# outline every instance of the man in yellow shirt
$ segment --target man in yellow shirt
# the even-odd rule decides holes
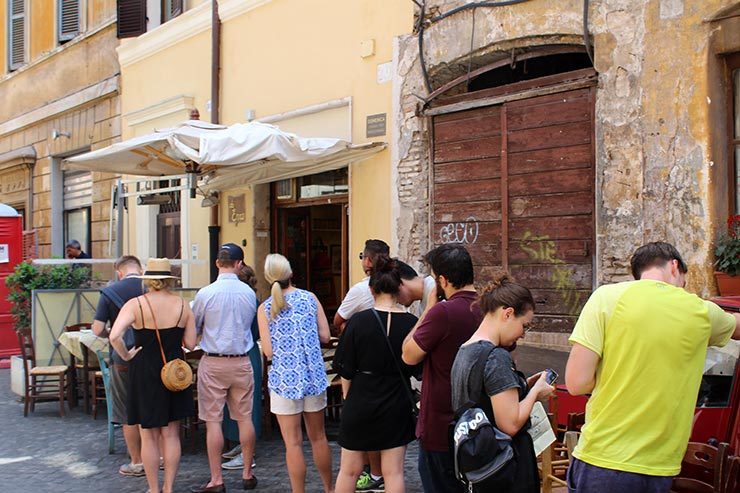
[[[618,493],[669,492],[672,476],[678,474],[689,436],[708,346],[724,346],[731,338],[740,340],[740,315],[729,315],[716,305],[683,290],[687,268],[678,251],[669,243],[655,242],[640,247],[632,256],[631,267],[635,281],[602,286],[592,294],[580,315],[570,339],[573,345],[566,368],[566,382],[569,392],[574,395],[592,394],[586,408],[586,421],[568,473],[569,490],[581,492]]]

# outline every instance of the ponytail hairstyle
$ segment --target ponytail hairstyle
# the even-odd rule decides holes
[[[530,311],[534,311],[535,307],[535,303],[532,295],[529,289],[515,282],[511,276],[506,272],[500,272],[495,274],[493,280],[484,286],[480,294],[478,302],[483,315],[494,312],[499,308],[513,308],[515,316],[519,317]]]
[[[266,280],[270,286],[272,301],[270,312],[270,320],[274,320],[287,306],[283,293],[283,289],[287,288],[290,284],[290,280],[292,276],[292,271],[289,260],[281,254],[274,253],[267,256],[265,261],[264,274]]]
[[[399,293],[401,279],[398,267],[398,262],[394,259],[390,258],[386,255],[377,255],[374,260],[374,267],[369,280],[369,285],[374,295],[383,294],[389,294],[395,296]]]

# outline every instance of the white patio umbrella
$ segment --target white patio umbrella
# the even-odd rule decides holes
[[[267,182],[336,169],[365,158],[385,148],[385,144],[381,142],[353,145],[345,140],[330,138],[304,138],[282,131],[277,126],[256,122],[228,126],[216,125],[198,120],[189,120],[177,126],[134,138],[94,151],[65,159],[63,169],[80,169],[131,175],[146,175],[150,176],[175,175],[191,172],[204,176],[201,188],[206,192],[218,191],[241,185]]]

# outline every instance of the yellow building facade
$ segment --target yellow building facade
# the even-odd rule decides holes
[[[112,0],[65,2],[57,0],[9,0],[0,2],[0,142],[0,201],[13,206],[24,216],[24,229],[35,230],[39,257],[63,256],[66,241],[78,239],[84,250],[95,257],[108,256],[111,236],[109,227],[110,209],[109,205],[113,176],[94,172],[64,172],[61,168],[62,158],[107,146],[120,139],[120,80],[116,52],[116,2]]]
[[[390,142],[394,122],[391,109],[394,37],[408,31],[413,22],[412,3],[392,0],[320,0],[305,3],[285,0],[221,0],[218,7],[221,22],[220,123],[227,125],[252,120],[267,122],[304,137],[338,137],[358,144],[370,141]],[[340,300],[344,288],[363,277],[358,256],[368,238],[381,238],[393,246],[391,145],[364,161],[321,175],[221,191],[218,203],[219,241],[243,244],[247,263],[256,266],[263,294],[267,294],[260,274],[266,253],[278,250],[292,252],[295,274],[306,286],[322,293],[326,299]],[[124,40],[118,50],[122,81],[122,137],[126,139],[187,120],[192,108],[197,108],[202,120],[210,121],[211,77],[211,2],[193,2],[182,15],[136,38]],[[193,199],[185,191],[181,194],[179,235],[181,256],[195,262],[183,265],[183,285],[198,287],[210,282],[208,231],[216,222],[210,207],[201,207],[203,196]],[[129,207],[124,249],[145,258],[154,254],[157,219],[150,206]]]

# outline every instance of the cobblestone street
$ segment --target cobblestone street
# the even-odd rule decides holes
[[[126,461],[125,448],[120,430],[116,430],[116,454],[107,454],[105,413],[99,414],[97,420],[84,413],[79,406],[60,419],[57,403],[38,403],[35,412],[24,418],[22,402],[10,391],[10,370],[4,369],[0,371],[0,427],[2,434],[0,445],[0,491],[18,493],[109,492],[145,492],[147,488],[145,478],[128,478],[117,474],[117,468]],[[271,440],[262,440],[257,442],[257,465],[255,473],[259,480],[257,491],[282,492],[290,491],[289,482],[284,462],[284,448],[276,429]],[[208,474],[204,432],[202,426],[193,446],[190,438],[183,439],[183,454],[175,485],[175,492],[187,492],[190,486],[206,482]],[[406,454],[407,493],[421,492],[416,466],[417,448],[414,442]],[[312,461],[309,444],[305,441],[307,468],[307,492],[321,492],[320,480]],[[223,471],[228,491],[241,491],[241,471]],[[334,457],[334,476],[338,470],[340,448],[333,440],[330,444]]]

